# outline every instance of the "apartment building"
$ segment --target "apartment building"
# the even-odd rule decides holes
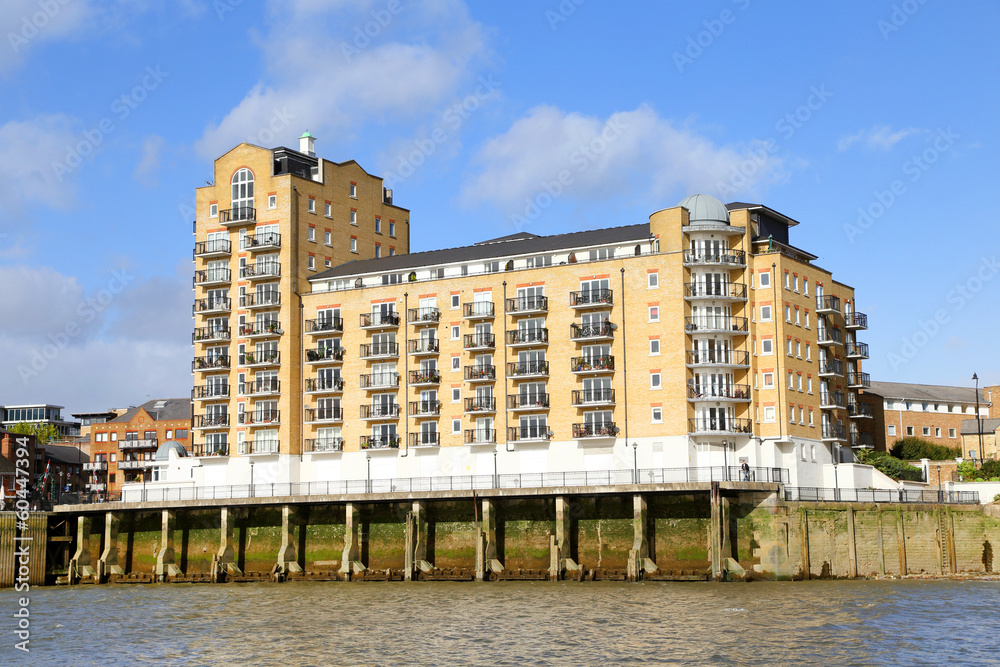
[[[333,247],[334,267],[324,271],[294,270],[274,287],[284,305],[300,290],[302,312],[284,307],[262,325],[253,308],[237,308],[236,334],[230,335],[231,308],[195,331],[195,459],[176,469],[176,482],[204,484],[247,483],[256,462],[257,483],[500,473],[739,465],[788,468],[794,485],[822,485],[822,465],[850,458],[840,452],[859,442],[857,423],[872,417],[857,398],[869,382],[861,368],[868,347],[855,336],[867,327],[866,316],[855,308],[854,290],[814,263],[817,257],[789,243],[796,220],[759,204],[723,204],[713,197],[695,194],[674,207],[652,213],[648,223],[551,236],[519,233],[465,247],[409,254],[403,237],[394,254],[370,252],[378,231],[357,234],[368,244]],[[289,209],[274,215],[282,238],[301,238],[280,246],[282,266],[301,259],[303,228],[313,220]],[[268,157],[259,148],[240,146],[245,155],[223,157],[216,166],[218,182],[236,181],[243,165]],[[211,215],[233,220],[212,208],[203,224],[200,213],[215,202],[239,211],[243,203],[199,191],[198,243],[210,243]],[[234,235],[251,223],[221,229],[220,246],[200,246],[196,258],[246,243]],[[290,197],[306,177],[272,174],[266,187]],[[256,299],[256,283],[247,276],[245,294],[230,283],[215,299]],[[407,215],[374,198],[363,218]],[[331,191],[314,182],[317,199],[342,197],[349,176],[343,176]],[[342,207],[330,223],[347,244]],[[273,161],[254,168],[264,180]],[[378,193],[379,180],[357,181]],[[247,266],[257,266],[255,254],[246,248]],[[321,174],[339,173],[325,162]],[[279,321],[277,333],[265,324]]]
[[[409,249],[409,212],[392,204],[392,191],[384,188],[381,179],[368,174],[355,162],[335,163],[316,157],[314,138],[307,132],[301,137],[298,151],[287,148],[266,149],[248,144],[241,144],[215,161],[215,184],[197,189],[197,219],[194,224],[195,244],[193,363],[194,455],[209,458],[229,457],[238,440],[248,453],[297,454],[301,435],[303,383],[303,341],[308,337],[301,295],[311,290],[309,279],[328,269],[353,261],[405,254]]]
[[[62,414],[63,406],[48,404],[25,404],[21,405],[0,406],[0,428],[9,429],[20,423],[45,425],[50,424],[55,427],[60,437],[64,439],[70,439],[80,436],[80,423],[63,419]]]

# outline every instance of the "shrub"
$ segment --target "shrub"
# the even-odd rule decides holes
[[[885,452],[869,450],[858,450],[857,457],[859,462],[871,466],[890,477],[896,480],[923,481],[922,470],[911,465]]]
[[[908,437],[895,441],[890,450],[891,456],[904,460],[918,460],[924,458],[935,460],[944,460],[951,459],[961,456],[961,447],[952,448],[932,443],[916,437]]]

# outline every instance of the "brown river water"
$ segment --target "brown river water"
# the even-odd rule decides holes
[[[731,584],[687,583],[353,583],[304,582],[280,584],[98,586],[30,590],[30,653],[14,650],[18,592],[0,590],[0,665],[620,665],[633,664],[738,665],[1000,665],[1000,581],[903,581],[831,581]]]

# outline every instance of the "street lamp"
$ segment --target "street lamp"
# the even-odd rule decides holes
[[[142,471],[142,485],[143,483],[142,490],[142,501],[145,502],[146,500],[146,478],[145,471]]]
[[[639,479],[638,479],[637,456],[637,442],[634,441],[632,445],[633,449],[634,459],[634,483],[638,485]]]
[[[250,468],[250,486],[249,490],[250,494],[250,498],[254,496],[254,483],[253,479],[254,475],[254,466],[255,462],[251,457],[249,464]]]
[[[838,467],[840,460],[840,445],[835,443],[833,446],[834,458],[833,464],[835,477],[835,482],[834,497],[835,501],[840,501],[839,482]]]
[[[499,488],[498,477],[497,459],[498,451],[495,445],[492,452],[494,459],[494,488]]]
[[[722,441],[724,456],[724,477],[725,481],[729,481],[728,458],[728,440],[724,439]]]
[[[976,373],[971,377],[976,383],[976,411],[977,427],[980,449],[980,466],[985,461],[983,443],[982,426],[980,412],[978,385],[978,377]]]
[[[937,464],[938,486],[938,503],[942,502],[942,489],[941,470],[941,466]]]

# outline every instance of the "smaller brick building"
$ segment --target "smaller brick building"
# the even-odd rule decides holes
[[[1000,418],[978,419],[964,419],[961,426],[962,444],[963,457],[973,458],[998,459],[998,436],[1000,436]],[[981,446],[983,451],[979,452]]]

